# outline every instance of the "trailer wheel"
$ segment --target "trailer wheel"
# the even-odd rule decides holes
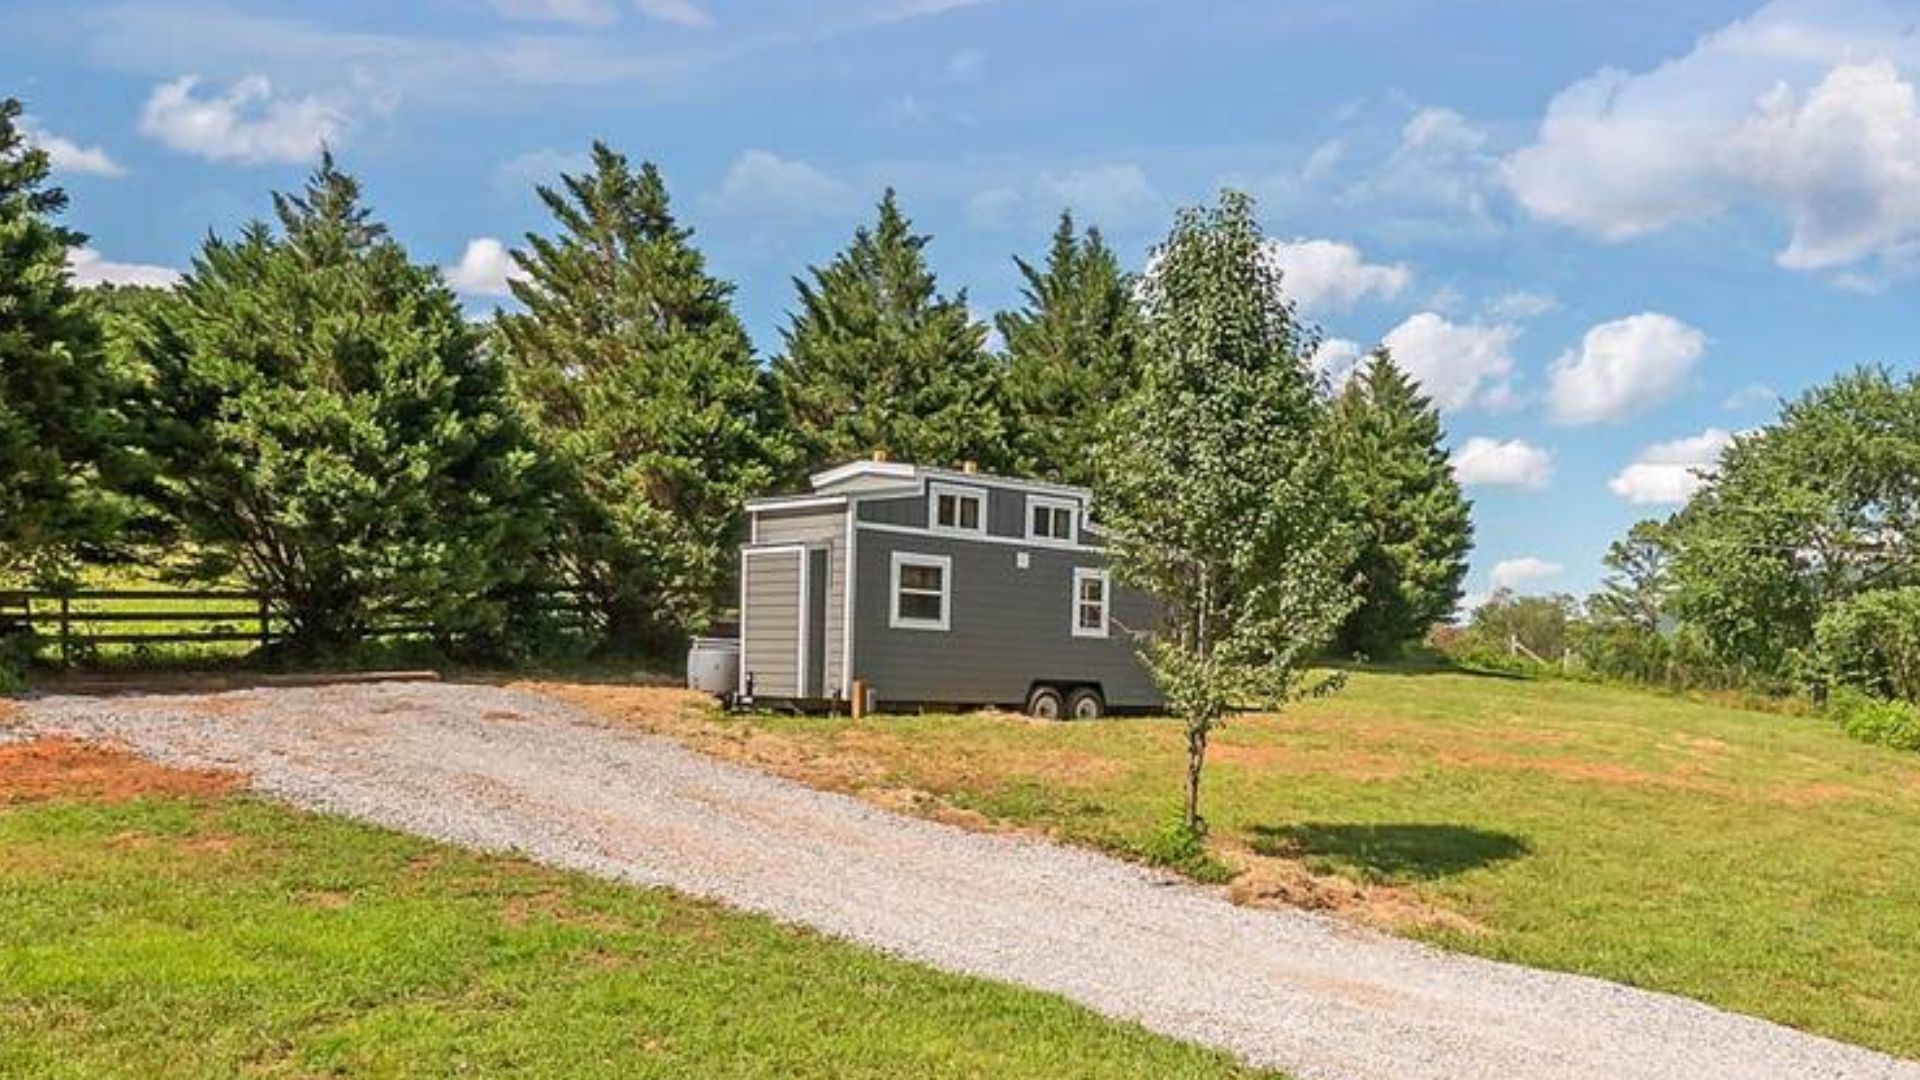
[[[1074,720],[1094,720],[1102,718],[1106,711],[1104,700],[1098,689],[1091,687],[1082,687],[1073,691],[1067,701],[1067,715]]]
[[[1033,718],[1054,721],[1061,720],[1066,714],[1065,702],[1059,690],[1051,686],[1041,685],[1032,689],[1027,702],[1027,714]]]

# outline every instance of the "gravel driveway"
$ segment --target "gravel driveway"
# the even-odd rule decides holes
[[[544,862],[717,899],[942,967],[1054,992],[1106,1013],[1309,1078],[1667,1078],[1876,1077],[1920,1079],[1920,1066],[1666,995],[1459,956],[1299,913],[1237,908],[1212,893],[1097,854],[918,821],[695,754],[665,740],[611,727],[551,700],[486,686],[423,683],[245,691],[198,696],[39,699],[12,719],[32,731],[116,739],[167,763],[242,769],[260,789],[299,804],[474,847],[521,852]]]

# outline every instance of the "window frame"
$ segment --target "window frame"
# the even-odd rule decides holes
[[[929,530],[933,532],[966,536],[984,536],[989,534],[988,519],[991,502],[987,488],[955,483],[931,482],[928,487],[927,521]],[[943,496],[974,500],[978,506],[977,526],[971,528],[958,524],[960,513],[956,501],[956,525],[941,525],[939,518],[939,504]]]
[[[890,560],[889,626],[894,629],[946,632],[951,630],[952,600],[952,556],[908,551],[893,551]],[[902,569],[908,566],[939,569],[941,576],[941,586],[937,594],[941,600],[940,616],[937,620],[906,616],[901,613]],[[932,590],[912,589],[910,594],[924,596],[936,595]]]
[[[1081,507],[1077,499],[1030,494],[1026,498],[1025,539],[1035,542],[1074,545],[1079,545]],[[1034,520],[1037,511],[1043,508],[1052,511],[1065,511],[1068,517],[1068,534],[1065,538],[1035,533]]]
[[[1112,597],[1112,585],[1109,571],[1103,568],[1091,567],[1075,567],[1072,576],[1072,589],[1070,601],[1070,630],[1073,638],[1094,639],[1106,639],[1110,637]],[[1083,627],[1080,620],[1082,606],[1095,603],[1082,598],[1083,581],[1096,580],[1101,584],[1101,593],[1098,605],[1100,616],[1098,628]]]

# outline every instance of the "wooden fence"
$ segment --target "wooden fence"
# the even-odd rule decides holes
[[[24,590],[0,591],[0,637],[25,631],[56,647],[63,662],[71,662],[78,653],[106,646],[250,643],[264,648],[287,635],[287,622],[276,612],[269,594],[243,590],[134,588],[128,589]],[[395,610],[364,632],[369,639],[431,634],[435,629],[419,611]],[[539,594],[535,602],[576,626],[586,625],[584,599],[577,591],[559,590]]]

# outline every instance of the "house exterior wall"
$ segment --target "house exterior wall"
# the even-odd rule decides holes
[[[816,692],[828,697],[840,693],[841,653],[843,646],[846,578],[844,553],[847,540],[847,510],[844,505],[793,510],[754,510],[753,534],[757,545],[804,544],[826,550],[824,586],[815,581],[815,587],[825,587],[825,615],[816,631],[821,636],[820,648],[810,654],[811,680]],[[749,613],[742,611],[743,628],[750,641],[754,629],[744,624]]]
[[[749,676],[755,696],[798,697],[802,695],[799,672],[802,548],[748,549],[742,554],[743,601],[741,615],[743,642],[741,663],[743,689]]]
[[[944,486],[976,487],[987,495],[987,531],[989,535],[1012,539],[1025,538],[1028,520],[1027,493],[1020,490],[983,484],[975,485],[942,479],[936,482]],[[857,515],[861,521],[923,529],[929,526],[929,497],[927,485],[915,494],[885,498],[869,497],[858,501]]]
[[[860,528],[856,539],[854,674],[870,683],[879,701],[1023,706],[1034,681],[1097,682],[1111,707],[1157,707],[1162,700],[1136,655],[1138,645],[1129,630],[1145,632],[1154,626],[1157,608],[1149,597],[1113,584],[1108,638],[1073,637],[1073,569],[1102,567],[1099,551],[970,539],[931,533],[908,534],[881,528]],[[891,625],[893,552],[939,555],[952,559],[948,631],[896,628]],[[1017,559],[1024,551],[1029,565],[1020,569]]]

